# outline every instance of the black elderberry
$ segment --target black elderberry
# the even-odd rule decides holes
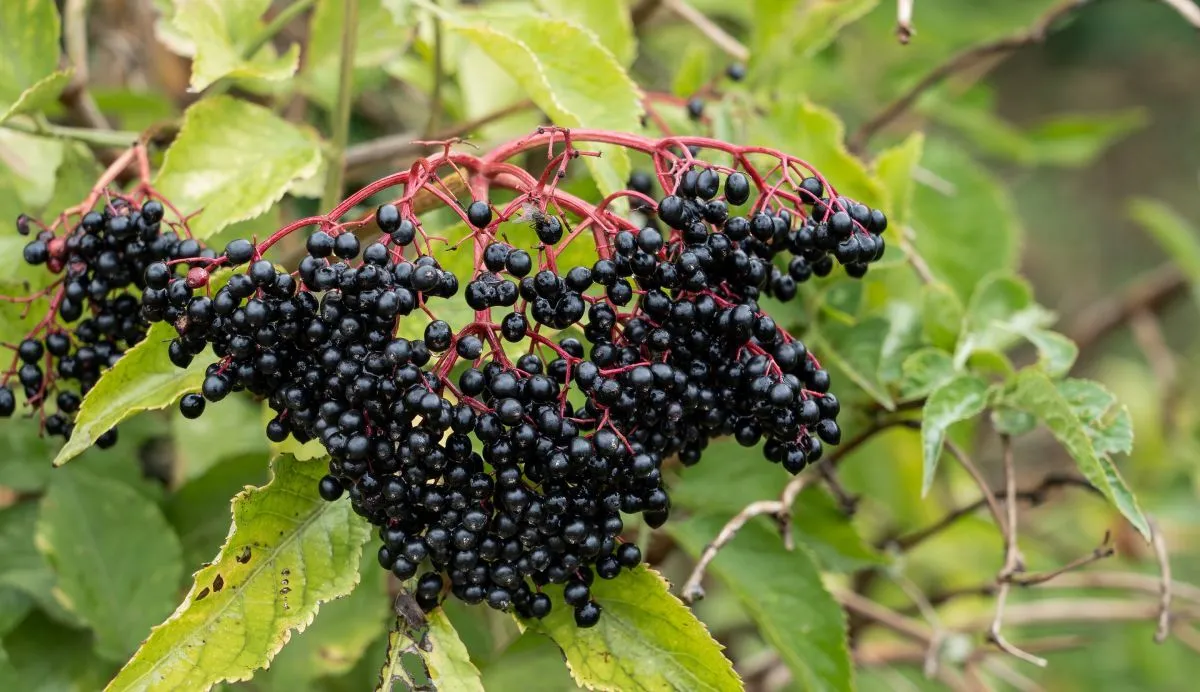
[[[491,223],[493,217],[491,209],[487,201],[475,200],[467,208],[467,216],[470,223],[477,228],[483,228],[487,226]]]
[[[578,627],[583,628],[589,628],[595,626],[599,621],[601,615],[602,609],[598,603],[591,601],[575,608],[574,613],[574,619]]]

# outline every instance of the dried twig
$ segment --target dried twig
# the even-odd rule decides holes
[[[885,127],[909,110],[922,94],[941,83],[950,76],[980,64],[985,59],[1004,54],[1025,46],[1041,43],[1045,38],[1051,26],[1084,4],[1089,0],[1066,0],[1053,6],[1027,29],[1019,33],[968,48],[933,69],[907,91],[858,128],[848,141],[850,150],[861,154],[872,137]]]
[[[1046,572],[1031,574],[1012,574],[1007,579],[1012,583],[1024,586],[1032,586],[1048,582],[1066,573],[1100,560],[1110,557],[1115,554],[1115,550],[1111,543],[1111,533],[1106,531],[1100,545],[1088,554],[1075,559],[1056,569]]]
[[[778,517],[784,508],[779,500],[760,500],[747,505],[724,525],[716,537],[705,548],[687,580],[681,588],[681,599],[687,603],[692,603],[704,597],[704,590],[700,584],[708,566],[720,550],[734,538],[739,530],[749,521],[755,517],[768,514]]]
[[[1154,640],[1158,643],[1164,643],[1172,630],[1171,624],[1172,582],[1170,562],[1168,550],[1160,528],[1156,520],[1151,517],[1146,517],[1151,530],[1152,543],[1154,548],[1160,571],[1160,594],[1158,620],[1158,624]]]
[[[966,452],[954,442],[946,440],[946,450],[968,471],[982,491],[984,501],[992,515],[998,527],[1007,539],[1009,530],[1008,523],[997,502],[994,494],[989,487],[986,480],[979,469]]]
[[[686,0],[661,0],[662,5],[685,21],[691,24],[702,33],[720,49],[739,62],[746,62],[750,56],[750,52],[744,45],[701,12],[692,7]]]

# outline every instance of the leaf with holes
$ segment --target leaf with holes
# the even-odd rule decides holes
[[[388,638],[387,658],[381,670],[377,690],[384,692],[396,689],[427,689],[418,683],[410,686],[410,674],[427,675],[430,684],[428,688],[444,692],[483,692],[480,673],[471,660],[465,645],[442,609],[438,609],[426,615],[414,615],[421,618],[420,623],[398,619]],[[410,670],[419,666],[417,671]]]
[[[816,691],[847,691],[853,688],[850,656],[846,644],[846,624],[844,612],[823,585],[817,564],[804,546],[788,551],[777,532],[761,518],[742,526],[735,539],[724,547],[710,565],[709,571],[734,591],[767,640],[791,671],[801,689]],[[693,516],[687,521],[669,525],[668,531],[694,557],[698,557],[724,526],[726,518],[708,514]],[[804,504],[798,503],[801,513]]]
[[[205,689],[218,682],[249,679],[256,669],[266,666],[294,632],[308,627],[323,602],[346,595],[357,585],[362,547],[369,536],[369,526],[353,513],[349,501],[325,502],[316,493],[317,482],[326,474],[326,465],[319,462],[298,462],[289,457],[278,457],[272,463],[273,478],[267,485],[240,493],[233,502],[233,523],[225,543],[213,562],[196,573],[193,586],[176,612],[156,629],[106,689],[110,690]]]
[[[156,622],[169,613],[183,575],[182,552],[179,540],[155,503],[124,484],[93,473],[86,465],[62,470],[54,474],[39,512],[35,543],[57,577],[56,594],[59,601],[83,620],[95,633],[97,654],[109,660],[123,661],[135,650]]]
[[[154,184],[156,189],[186,215],[194,215],[188,225],[196,239],[208,238],[230,224],[257,217],[280,200],[293,182],[311,175],[317,170],[321,159],[319,143],[315,137],[262,107],[228,97],[214,97],[201,100],[188,109],[178,136],[168,151]]]
[[[922,495],[927,494],[932,485],[948,429],[953,424],[970,419],[982,413],[988,403],[990,388],[986,381],[974,375],[960,375],[932,392],[929,396],[924,407],[921,427],[924,467]]]
[[[557,605],[545,619],[530,623],[530,629],[546,634],[563,650],[575,681],[589,689],[619,692],[638,689],[675,690],[691,692],[741,690],[742,685],[732,666],[706,628],[679,599],[668,592],[666,580],[643,565],[609,580],[596,580],[592,586],[592,597],[603,609],[597,626],[585,629],[575,626],[572,608],[561,605],[561,587],[550,586],[545,589]]]
[[[1149,538],[1150,530],[1139,504],[1110,457],[1112,453],[1127,450],[1133,439],[1127,411],[1117,408],[1100,385],[1072,381],[1061,388],[1039,369],[1024,369],[1016,375],[1003,392],[1002,403],[1037,417],[1064,446],[1088,481],[1098,488],[1144,537]]]

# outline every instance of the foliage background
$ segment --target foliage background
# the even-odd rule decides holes
[[[1086,2],[1060,31],[957,75],[872,140],[866,159],[918,130],[926,134],[911,212],[917,247],[967,295],[984,271],[1002,266],[1009,245],[1042,304],[1062,315],[1055,329],[1079,338],[1113,297],[1148,274],[1173,280],[1169,299],[1084,344],[1072,374],[1100,379],[1131,409],[1138,445],[1120,467],[1167,539],[1176,580],[1200,582],[1198,478],[1197,303],[1177,274],[1200,279],[1200,121],[1194,79],[1200,48],[1195,31],[1164,3],[1141,0]],[[186,426],[175,413],[147,413],[123,424],[119,446],[51,471],[55,450],[21,421],[0,422],[0,677],[6,689],[95,689],[103,685],[189,588],[191,571],[214,556],[228,528],[229,500],[238,489],[266,481],[268,448],[250,401],[228,400]],[[763,140],[819,163],[836,183],[867,169],[838,157],[839,131],[821,131],[804,98],[833,111],[850,133],[924,74],[963,48],[1024,31],[1054,3],[1038,0],[997,3],[925,0],[916,2],[916,37],[905,47],[894,39],[895,5],[867,0],[695,0],[690,4],[752,50],[748,80],[707,109],[717,133],[738,140]],[[985,513],[977,513],[881,570],[866,586],[845,576],[879,559],[867,546],[916,530],[977,496],[970,479],[946,462],[929,497],[923,501],[920,438],[900,429],[853,453],[840,467],[844,486],[863,497],[850,529],[833,504],[800,500],[799,519],[823,568],[895,609],[912,609],[911,586],[929,595],[990,582],[1001,561],[1001,544]],[[527,97],[480,50],[450,36],[436,72],[432,24],[404,2],[363,0],[351,142],[350,186],[406,166],[403,148],[389,161],[356,166],[379,138],[444,131]],[[62,9],[85,12],[89,93],[113,127],[135,132],[176,119],[198,96],[187,90],[193,67],[177,54],[181,37],[156,14],[176,11],[170,0],[70,0]],[[1045,671],[1008,660],[1020,680],[985,671],[989,684],[1027,689],[1186,689],[1200,671],[1196,632],[1189,624],[1158,646],[1152,618],[1009,630],[1009,639],[1079,635],[1078,645],[1050,653]],[[314,626],[285,647],[270,669],[233,688],[357,690],[374,684],[386,644],[389,603],[382,571],[367,563],[355,595],[326,604]],[[578,15],[627,65],[642,88],[685,96],[722,73],[730,57],[667,6],[646,14],[624,2],[546,2],[536,3],[554,13],[594,5],[640,19],[635,30],[602,14]],[[694,554],[743,503],[776,493],[783,482],[765,463],[741,473],[742,449],[721,444],[677,487],[673,497],[698,515],[649,542],[654,562],[675,585],[683,582]],[[1022,545],[1033,569],[1049,569],[1090,551],[1109,529],[1118,555],[1089,569],[1157,574],[1154,553],[1114,511],[1087,494],[1067,489],[1022,514]],[[328,135],[337,89],[337,1],[318,0],[314,11],[289,23],[275,40],[286,63],[289,44],[307,43],[298,79],[217,82],[316,132]],[[773,591],[809,588],[761,569],[738,574],[734,555],[714,563],[718,578],[696,609],[754,689],[805,688],[777,664],[764,638],[763,613],[746,612],[739,594],[768,603]],[[0,217],[72,203],[94,178],[93,151],[69,141],[21,133],[19,118],[0,128]],[[517,634],[509,620],[451,606],[449,612],[488,690],[573,689],[558,652],[544,638]],[[212,244],[321,209],[321,175],[293,186],[279,209],[221,232]],[[1016,451],[1022,489],[1073,464],[1049,434],[1023,437]],[[923,677],[920,663],[861,664],[856,673],[858,689],[937,689],[944,683]],[[979,441],[976,457],[995,487],[1000,479],[999,450],[983,425],[952,431],[963,444]],[[469,133],[480,143],[523,134],[539,121],[533,110],[524,109]],[[87,126],[86,109],[69,92],[40,106],[52,123]],[[778,538],[764,530],[741,537],[729,549],[751,557],[779,553]],[[965,596],[941,610],[949,622],[989,616],[992,600]],[[0,231],[6,281],[11,281],[22,241],[7,226]],[[1159,199],[1179,217],[1148,216],[1137,198]],[[17,45],[28,27],[0,21],[5,45]],[[681,131],[692,127],[676,108],[662,110]],[[1,331],[7,341],[19,333],[9,310]],[[1055,587],[1054,597],[1110,595]],[[812,656],[820,649],[798,643],[792,655]],[[244,3],[253,19],[271,3]],[[273,67],[247,67],[247,77],[261,77]],[[1033,352],[1016,349],[1017,363],[1033,362]],[[1018,603],[1041,597],[1021,590]],[[134,593],[131,583],[158,587]]]

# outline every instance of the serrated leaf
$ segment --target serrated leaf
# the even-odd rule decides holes
[[[58,67],[60,26],[60,19],[55,3],[38,0],[6,0],[0,3],[0,42],[4,47],[5,58],[0,61],[0,115],[0,123],[7,119],[15,105],[26,98],[29,91],[52,75]]]
[[[123,484],[94,474],[80,466],[54,474],[38,515],[36,544],[57,576],[56,593],[60,601],[90,626],[96,637],[96,654],[118,662],[129,656],[146,636],[153,624],[169,612],[183,574],[181,544],[155,503]]]
[[[566,20],[526,16],[511,16],[477,13],[452,15],[442,12],[450,28],[475,44],[520,84],[531,100],[558,126],[608,129],[632,132],[640,129],[641,93],[617,60],[598,40],[596,35]],[[623,188],[630,172],[630,159],[624,150],[609,146],[594,146],[603,156],[584,158],[605,195]]]
[[[167,343],[177,335],[173,326],[166,323],[155,323],[144,340],[127,351],[112,368],[106,371],[85,397],[76,418],[73,434],[56,455],[53,465],[61,466],[92,446],[99,437],[123,421],[142,411],[164,409],[190,391],[198,391],[203,381],[205,370],[211,360],[198,356],[186,370],[179,369],[169,360]]]
[[[936,140],[927,140],[921,165],[950,186],[936,188],[919,183],[913,192],[912,225],[916,233],[914,245],[936,277],[950,285],[964,302],[971,296],[980,277],[996,271],[1012,269],[1016,264],[1020,235],[1020,225],[1015,205],[1007,191],[986,171],[960,149]]]
[[[819,569],[805,548],[787,551],[778,533],[760,518],[743,526],[733,541],[724,546],[710,565],[709,571],[735,592],[764,637],[787,665],[800,689],[818,691],[847,691],[853,689],[853,673],[846,641],[845,613],[823,585]],[[669,525],[668,531],[693,557],[697,557],[724,526],[726,520],[721,516],[699,515]]]
[[[885,199],[884,189],[880,182],[870,174],[863,162],[851,155],[844,144],[845,127],[834,112],[805,100],[794,97],[785,97],[772,100],[765,118],[752,127],[753,143],[771,146],[800,157],[817,168],[836,189],[837,193],[873,207],[878,207]]]
[[[276,81],[287,79],[295,73],[299,59],[299,44],[294,44],[281,56],[276,56],[270,44],[264,45],[249,60],[242,57],[263,26],[261,18],[271,4],[271,0],[175,0],[176,10],[172,24],[175,30],[190,40],[194,46],[190,90],[199,92],[219,79],[224,78]]]
[[[1120,447],[1123,438],[1105,433],[1099,437],[1104,452],[1098,452],[1089,429],[1091,422],[1085,423],[1079,416],[1095,413],[1103,397],[1099,395],[1098,385],[1068,385],[1066,394],[1039,369],[1025,369],[1018,373],[1004,393],[1002,403],[1036,416],[1064,446],[1088,481],[1098,488],[1144,537],[1150,538],[1149,527],[1137,501],[1108,455],[1114,449]],[[1105,431],[1113,430],[1113,425],[1102,423],[1097,429]],[[1118,415],[1114,420],[1129,419]]]
[[[1200,232],[1173,209],[1164,203],[1156,200],[1145,198],[1138,198],[1131,201],[1129,207],[1129,216],[1144,228],[1158,243],[1173,261],[1180,267],[1191,283],[1195,300],[1200,301]]]
[[[923,452],[923,473],[922,496],[927,494],[932,485],[948,429],[954,424],[977,416],[987,407],[989,396],[989,385],[985,380],[973,375],[961,375],[931,392],[924,407],[921,431]]]
[[[73,73],[73,69],[66,69],[46,76],[22,92],[16,101],[0,112],[0,124],[17,115],[36,112],[41,110],[49,103],[54,102],[69,82]],[[5,104],[0,103],[0,109]]]
[[[1033,431],[1037,426],[1037,419],[1029,413],[1001,406],[992,412],[992,422],[997,432],[1016,437]]]
[[[895,403],[879,375],[879,366],[885,341],[889,333],[889,322],[883,318],[872,317],[850,326],[834,322],[827,322],[810,338],[813,343],[813,349],[822,360],[837,366],[841,374],[849,378],[887,410],[894,410]]]
[[[545,619],[529,624],[530,629],[546,634],[562,649],[575,681],[588,689],[621,692],[632,690],[676,690],[688,692],[742,690],[741,683],[731,664],[702,623],[668,590],[666,581],[656,572],[642,565],[611,580],[596,580],[592,586],[592,596],[603,608],[599,624],[586,630],[575,625],[572,609],[561,605],[561,587],[552,586],[545,588],[557,605]]]
[[[888,203],[885,208],[890,228],[903,229],[909,225],[915,184],[913,178],[914,173],[921,159],[924,147],[924,133],[914,132],[900,144],[885,150],[878,155],[874,163],[875,172],[888,196]]]
[[[306,628],[323,602],[346,595],[358,582],[361,551],[370,534],[368,525],[355,515],[348,500],[326,503],[316,493],[317,482],[326,472],[325,464],[280,457],[271,462],[273,479],[265,486],[240,493],[233,503],[233,523],[224,546],[212,564],[196,572],[193,586],[174,614],[158,627],[109,685],[107,690],[205,689],[218,682],[248,679],[256,669],[266,666],[294,632]]]
[[[221,96],[201,100],[188,109],[178,136],[168,151],[154,184],[155,188],[186,215],[200,213],[188,222],[194,238],[208,238],[230,224],[259,216],[279,200],[293,182],[314,173],[320,163],[320,147],[314,137],[260,106],[228,97]]]
[[[918,399],[927,396],[953,379],[956,373],[952,357],[949,353],[937,348],[927,347],[912,354],[905,360],[902,367],[903,375],[900,385],[901,394],[907,399]]]
[[[1117,401],[1116,396],[1099,383],[1091,380],[1071,378],[1056,383],[1058,390],[1083,425],[1097,455],[1107,457],[1117,454],[1128,454],[1132,452],[1134,434],[1132,421],[1128,408]]]
[[[184,563],[190,568],[196,568],[218,551],[229,531],[231,502],[238,493],[267,482],[269,473],[262,463],[265,454],[234,456],[212,466],[202,475],[187,482],[167,499],[163,507],[165,516],[175,529],[183,549]]]
[[[484,692],[479,671],[472,662],[465,646],[442,608],[425,615],[423,622],[410,623],[399,617],[389,636],[387,658],[381,671],[378,691],[385,692],[396,689],[406,690],[425,689],[425,687],[410,683],[407,667],[419,661],[423,669],[418,673],[429,676],[429,688],[444,692]]]
[[[1038,365],[1051,377],[1061,377],[1067,374],[1075,362],[1078,355],[1078,346],[1066,336],[1046,329],[1026,328],[1018,332],[1027,340],[1034,345],[1039,354]]]
[[[999,274],[984,278],[975,290],[964,314],[963,327],[955,352],[955,366],[962,367],[973,353],[980,351],[1002,352],[1013,345],[1021,335],[1043,327],[1053,321],[1053,314],[1034,302],[1032,288],[1026,280],[1011,275]],[[1061,361],[1062,354],[1056,354]]]
[[[629,4],[621,0],[537,0],[537,5],[552,16],[572,21],[578,25],[595,33],[601,44],[611,52],[621,64],[627,67],[631,65],[637,52],[637,43],[631,18]]]

